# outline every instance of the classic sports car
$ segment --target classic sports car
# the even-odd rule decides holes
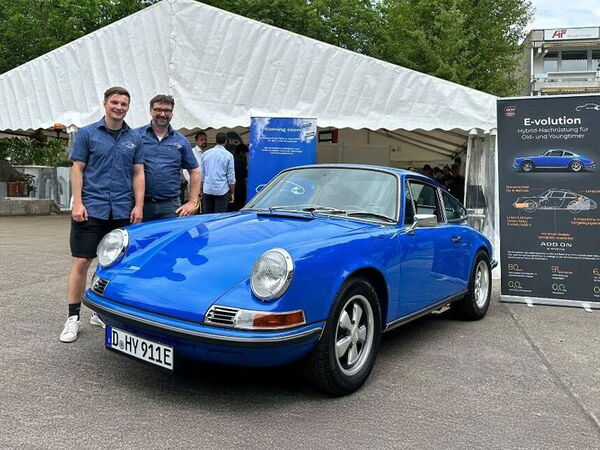
[[[319,165],[294,168],[281,172],[239,212],[188,217],[136,225],[108,233],[98,247],[99,265],[90,289],[85,293],[84,302],[106,322],[105,347],[172,371],[180,357],[237,365],[272,366],[300,360],[310,380],[319,388],[334,395],[344,395],[359,388],[372,370],[382,333],[428,313],[450,306],[454,313],[467,320],[482,319],[489,307],[491,283],[490,270],[495,264],[490,241],[466,223],[466,210],[436,182],[417,173],[381,167],[354,165]]]
[[[538,210],[567,210],[575,214],[581,211],[596,209],[597,205],[595,201],[585,196],[568,190],[551,188],[538,196],[530,196],[520,197],[513,203],[513,207],[523,210],[530,213]]]
[[[596,166],[593,160],[584,156],[576,154],[570,151],[561,149],[550,149],[541,155],[518,157],[514,159],[513,168],[518,169],[524,172],[531,172],[537,169],[568,169],[573,172],[579,172],[584,169],[594,169]]]

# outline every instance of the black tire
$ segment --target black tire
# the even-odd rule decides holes
[[[487,254],[480,250],[475,257],[468,286],[468,291],[464,298],[458,301],[452,306],[452,310],[455,312],[455,316],[464,320],[481,320],[485,315],[489,307],[491,295],[491,268],[489,263]],[[485,276],[485,279],[480,278]]]
[[[575,172],[580,172],[584,168],[583,164],[579,161],[572,161],[569,163],[569,167],[570,171]]]
[[[526,160],[528,161],[523,161],[520,166],[522,171],[525,172],[530,172],[534,171],[535,167],[534,163],[531,161]]]
[[[361,387],[368,377],[373,367],[380,344],[382,331],[380,306],[377,294],[370,282],[363,278],[352,278],[345,282],[337,295],[321,338],[311,353],[304,362],[304,372],[311,383],[318,389],[335,396],[341,396],[349,394]],[[356,325],[352,320],[358,317],[350,317],[348,311],[356,311],[354,304],[363,311]],[[345,350],[341,350],[345,345],[339,346],[341,355],[336,354],[336,339],[338,344],[350,341]],[[342,326],[341,322],[352,326],[352,332]],[[364,332],[365,339],[361,341],[360,332]],[[351,356],[356,356],[355,360],[350,362]],[[356,354],[351,353],[353,347]]]

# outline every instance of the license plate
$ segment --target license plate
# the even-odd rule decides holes
[[[136,358],[172,371],[174,367],[173,354],[173,348],[171,347],[136,336],[122,330],[107,326],[105,337],[105,346],[110,349],[132,356]]]

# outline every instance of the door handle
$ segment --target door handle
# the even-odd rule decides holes
[[[461,237],[459,236],[453,236],[452,238],[452,242],[457,243],[459,243],[461,241]]]

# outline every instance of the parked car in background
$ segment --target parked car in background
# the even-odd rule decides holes
[[[582,195],[568,190],[551,188],[538,196],[526,196],[520,197],[513,203],[513,207],[531,213],[537,210],[567,210],[573,213],[577,213],[581,211],[596,209],[597,204],[594,200]]]
[[[580,172],[584,169],[594,169],[596,166],[593,160],[584,156],[572,152],[567,150],[559,149],[551,149],[540,155],[518,157],[514,159],[513,168],[518,169],[524,172],[531,172],[537,169],[568,169],[573,172]]]
[[[391,168],[357,165],[313,165],[282,171],[239,212],[196,216],[141,224],[110,232],[98,247],[99,266],[83,301],[106,322],[105,347],[171,371],[182,357],[235,365],[272,366],[301,360],[306,376],[320,389],[336,396],[351,393],[360,387],[372,371],[382,334],[423,315],[447,307],[466,320],[478,320],[485,316],[490,301],[491,269],[496,265],[490,241],[468,224],[465,208],[435,181],[416,173]]]

